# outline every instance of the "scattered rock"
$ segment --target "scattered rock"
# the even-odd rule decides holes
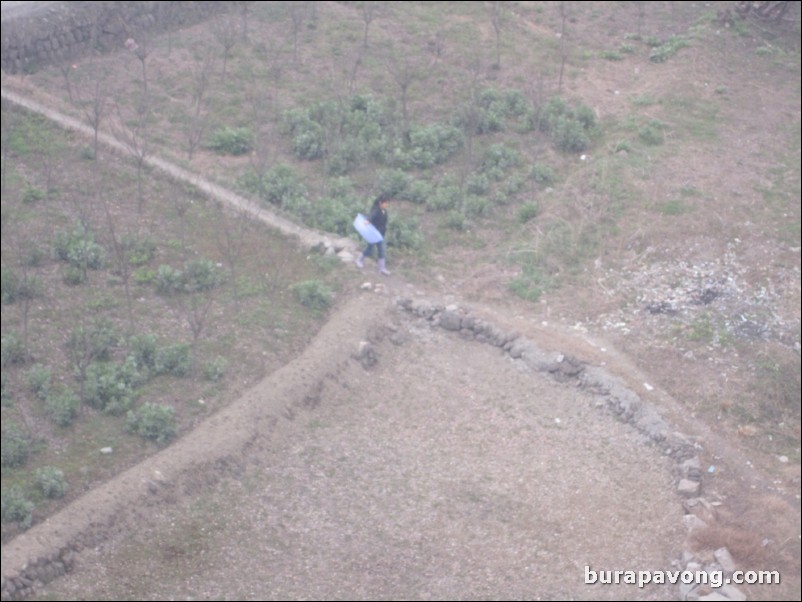
[[[370,369],[378,363],[378,354],[374,346],[370,343],[366,341],[360,341],[356,357],[365,369]]]
[[[735,585],[729,584],[725,584],[719,589],[719,593],[724,596],[728,599],[735,602],[744,602],[747,600],[747,596],[739,589]]]
[[[678,493],[686,497],[693,497],[698,495],[700,488],[700,482],[687,479],[681,479],[678,485],[677,490]]]
[[[439,324],[444,329],[451,331],[459,331],[461,327],[461,316],[456,311],[447,309],[445,312],[440,315]]]
[[[736,566],[735,562],[730,553],[726,547],[722,547],[714,551],[714,556],[716,560],[721,566],[723,570],[730,573],[736,570]]]
[[[687,514],[683,516],[683,522],[687,530],[690,532],[708,527],[706,523],[698,517],[692,514]]]

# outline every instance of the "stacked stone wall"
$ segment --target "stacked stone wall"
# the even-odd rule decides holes
[[[94,52],[104,53],[123,47],[127,39],[160,33],[197,23],[213,14],[226,10],[232,3],[216,2],[141,1],[137,2],[53,2],[31,7],[16,7],[3,13],[2,30],[2,69],[8,73],[32,73],[46,66],[76,61]]]

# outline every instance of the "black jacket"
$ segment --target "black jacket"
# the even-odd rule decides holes
[[[387,221],[387,211],[382,209],[377,203],[372,209],[368,217],[368,221],[381,233],[383,237],[385,236]]]

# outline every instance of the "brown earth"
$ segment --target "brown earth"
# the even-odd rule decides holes
[[[541,314],[501,293],[505,281],[496,265],[464,271],[412,287],[399,277],[390,278],[387,294],[351,291],[304,354],[169,449],[119,477],[3,548],[3,569],[55,546],[85,540],[73,573],[38,590],[42,599],[477,598],[663,599],[678,596],[675,590],[626,586],[589,588],[582,583],[584,565],[600,569],[670,569],[688,548],[674,465],[630,427],[604,413],[587,393],[528,371],[493,348],[435,330],[400,313],[390,302],[397,295],[443,296],[444,303],[468,303],[474,313],[527,336],[545,348],[572,355],[621,377],[678,429],[698,443],[705,467],[716,466],[704,484],[704,496],[717,504],[710,528],[697,536],[698,558],[707,563],[713,549],[726,544],[741,568],[781,570],[782,586],[741,588],[753,599],[799,599],[799,474],[778,472],[772,455],[762,457],[685,401],[697,395],[721,396],[726,378],[710,377],[711,365],[727,351],[709,349],[709,362],[688,362],[685,351],[663,347],[664,326],[656,316],[640,315],[633,332],[605,326],[629,291],[624,283],[648,265],[647,242],[634,241],[627,273],[617,264],[599,275],[599,289],[581,292],[587,312],[575,306],[571,290],[546,297]],[[654,198],[664,198],[679,176],[705,190],[748,190],[760,173],[739,168],[772,149],[784,115],[799,109],[765,84],[743,85],[743,105],[765,107],[766,120],[746,131],[728,130],[722,144],[735,152],[713,170],[706,152],[673,159],[664,180],[650,184]],[[671,79],[628,78],[611,63],[608,76],[592,79],[603,112],[616,112],[613,91],[658,96],[674,85]],[[710,56],[694,58],[698,87],[726,74],[718,85],[741,90],[737,73],[722,71]],[[688,225],[698,229],[698,259],[716,258],[725,253],[719,242],[704,234],[710,224]],[[379,362],[368,371],[351,356],[366,338],[376,343]],[[762,242],[759,232],[748,239],[751,254],[782,257],[784,253]],[[604,285],[612,271],[619,272],[613,299]],[[463,252],[458,263],[471,266],[483,253]],[[679,244],[653,252],[667,257],[680,253]],[[98,525],[95,533],[84,528],[88,516]],[[789,263],[798,266],[798,250]]]

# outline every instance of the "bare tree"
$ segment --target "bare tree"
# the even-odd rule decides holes
[[[299,44],[299,39],[302,28],[306,10],[306,2],[290,2],[291,31],[293,40],[293,54],[294,60],[297,64],[299,60],[298,48]]]
[[[69,102],[74,102],[73,96],[72,81],[72,77],[77,67],[75,64],[69,63],[59,65],[59,69],[63,77],[68,94]]]
[[[212,30],[215,38],[222,47],[223,51],[222,80],[225,84],[227,72],[227,64],[234,48],[239,41],[240,31],[233,17],[229,15],[222,15],[215,18],[212,25]]]
[[[483,72],[483,66],[480,56],[477,52],[470,61],[467,77],[468,87],[466,94],[467,100],[462,109],[461,123],[465,141],[464,156],[460,171],[460,211],[464,210],[468,175],[474,171],[475,155],[475,141],[478,134],[481,116],[480,97],[480,88],[482,84]]]
[[[35,299],[41,296],[42,292],[41,282],[30,272],[30,265],[26,258],[26,252],[25,240],[19,239],[19,250],[18,254],[20,259],[21,276],[17,287],[16,296],[20,303],[22,319],[22,329],[23,349],[26,358],[30,356],[29,349],[29,322],[30,310]]]
[[[100,127],[102,122],[106,115],[110,94],[106,78],[106,74],[102,72],[97,76],[88,85],[88,92],[85,96],[82,92],[76,92],[76,103],[82,111],[87,121],[93,129],[93,156],[97,159],[98,149],[98,140]],[[98,69],[93,68],[90,70],[93,74],[98,73]],[[81,90],[83,86],[78,88]]]
[[[273,89],[282,76],[281,65],[278,59],[280,53],[274,52],[274,48],[269,48],[267,54],[269,63],[264,74],[258,82],[254,81],[249,83],[246,88],[248,103],[251,112],[250,121],[252,123],[255,136],[253,152],[249,156],[249,163],[254,173],[260,175],[264,173],[272,159],[273,145],[273,136],[271,136],[271,122],[276,112],[274,108],[275,100]]]
[[[438,63],[445,53],[445,45],[444,40],[445,36],[443,30],[438,30],[431,39],[427,42],[427,48],[432,54],[434,58],[433,60],[433,64]]]
[[[400,94],[404,132],[408,131],[409,126],[408,111],[408,102],[410,90],[414,83],[424,81],[428,78],[433,62],[428,64],[418,57],[418,53],[406,51],[394,52],[394,48],[390,48],[388,53],[384,58],[385,67],[398,87]]]
[[[142,39],[138,42],[132,38],[128,38],[125,43],[125,47],[136,56],[136,58],[140,61],[142,73],[143,96],[148,97],[148,92],[147,60],[150,53],[149,45],[147,39]]]
[[[364,25],[363,36],[363,43],[362,45],[365,50],[368,46],[368,40],[369,28],[371,24],[379,15],[382,2],[366,0],[359,2],[359,6]]]
[[[130,279],[132,274],[131,255],[132,246],[135,242],[132,237],[121,238],[118,234],[114,218],[111,211],[110,202],[106,195],[101,193],[100,196],[106,218],[108,229],[114,260],[118,274],[123,283],[124,291],[126,298],[129,327],[129,334],[133,334],[135,330],[135,326],[133,314],[133,304],[132,295],[130,287]]]
[[[216,206],[220,218],[215,229],[218,246],[228,266],[232,292],[235,303],[239,303],[238,282],[238,268],[246,242],[246,233],[252,222],[247,211],[243,209],[236,210],[232,215],[223,204],[218,202]]]
[[[3,103],[2,114],[2,118],[0,118],[0,156],[3,158],[0,162],[0,198],[5,198],[8,170],[10,163],[9,158],[10,146],[8,142],[10,133],[9,128],[10,121],[6,117],[6,107]],[[7,212],[3,210],[2,214],[4,221]],[[5,231],[4,226],[2,231]]]
[[[561,93],[562,84],[565,64],[567,60],[566,37],[566,25],[568,17],[567,2],[564,0],[559,3],[559,11],[561,23],[560,42],[559,48],[560,56],[560,66],[558,82],[558,94]]]
[[[192,69],[192,91],[190,119],[187,132],[188,158],[191,162],[195,152],[201,143],[207,127],[206,110],[206,97],[214,64],[214,57],[212,51],[207,47],[201,62]]]
[[[118,122],[111,128],[117,139],[126,149],[134,160],[137,171],[137,194],[138,210],[141,214],[144,203],[144,172],[147,160],[150,155],[150,143],[148,137],[148,132],[150,112],[147,96],[134,110],[131,121],[125,119],[118,104],[117,115]]]
[[[646,0],[637,0],[631,3],[636,5],[638,10],[637,21],[637,35],[639,39],[642,36],[643,32],[643,23],[645,18]]]
[[[496,47],[496,58],[494,66],[498,69],[501,67],[500,56],[500,39],[503,22],[504,10],[504,2],[497,0],[489,3],[489,9],[491,21],[495,33]]]
[[[176,22],[179,13],[181,9],[180,2],[155,2],[155,6],[157,13],[157,18],[162,23],[172,23]],[[166,35],[168,44],[167,54],[168,58],[172,52],[174,40],[173,27],[167,27]]]
[[[184,271],[176,281],[162,291],[169,305],[183,317],[189,327],[192,337],[192,373],[196,372],[197,346],[207,324],[207,319],[221,281],[216,266],[208,260],[200,259],[186,262]]]

